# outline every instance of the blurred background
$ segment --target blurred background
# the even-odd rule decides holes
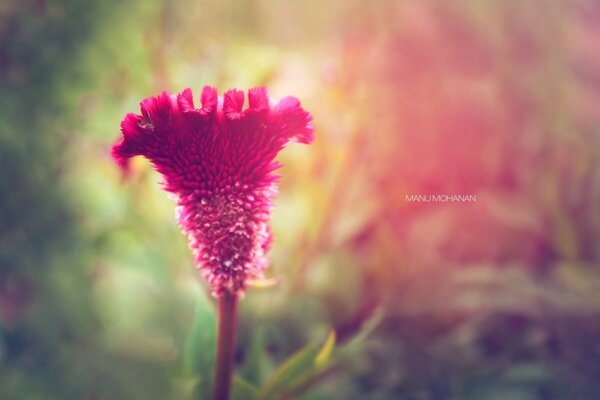
[[[281,362],[309,343],[321,343],[332,328],[337,332],[337,362],[288,396],[306,399],[525,400],[600,400],[600,5],[594,0],[321,1],[227,0],[142,1],[6,0],[0,1],[0,399],[200,399],[209,394],[215,330],[214,302],[198,278],[186,242],[175,223],[173,204],[156,184],[160,179],[144,160],[135,160],[133,175],[125,181],[108,153],[119,134],[119,124],[126,112],[139,112],[139,100],[164,90],[174,93],[191,86],[196,96],[206,83],[221,90],[267,85],[272,97],[297,96],[314,117],[317,141],[311,146],[292,145],[280,154],[283,176],[272,223],[275,238],[269,275],[280,282],[274,287],[252,289],[241,303],[237,358],[238,376],[261,387]],[[406,195],[476,195],[476,202],[408,202]]]

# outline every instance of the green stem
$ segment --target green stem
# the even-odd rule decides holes
[[[235,345],[237,312],[237,299],[235,295],[227,291],[218,297],[218,320],[217,343],[215,366],[215,374],[213,400],[229,400],[231,396],[231,384],[234,366]]]

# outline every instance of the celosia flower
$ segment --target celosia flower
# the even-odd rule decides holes
[[[121,123],[122,137],[112,148],[112,154],[119,165],[126,169],[130,158],[139,155],[146,157],[164,178],[164,189],[175,196],[177,204],[177,217],[180,227],[187,236],[198,267],[217,295],[226,290],[237,295],[243,295],[249,280],[261,279],[267,264],[266,254],[271,241],[269,223],[278,177],[272,172],[281,166],[273,160],[289,140],[310,144],[314,139],[310,113],[303,110],[297,98],[289,97],[271,105],[265,88],[255,88],[248,91],[249,107],[243,111],[244,91],[230,90],[218,98],[216,88],[205,86],[202,92],[200,109],[194,107],[191,89],[187,89],[175,96],[164,93],[141,101],[141,115],[128,113]]]

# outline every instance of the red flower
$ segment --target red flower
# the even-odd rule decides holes
[[[314,140],[310,114],[303,110],[297,98],[289,97],[271,105],[265,88],[255,88],[248,91],[249,108],[243,110],[244,92],[236,90],[228,90],[221,99],[214,87],[205,86],[201,97],[202,109],[194,108],[191,89],[186,89],[175,97],[164,92],[159,96],[149,98],[141,102],[141,115],[127,114],[121,124],[123,137],[112,147],[112,155],[120,166],[127,168],[129,158],[139,155],[146,157],[164,178],[164,189],[176,195],[178,222],[187,237],[199,268],[218,296],[225,290],[242,296],[248,280],[261,278],[267,264],[266,253],[272,240],[268,224],[278,177],[273,171],[281,166],[273,159],[290,139],[307,144]]]

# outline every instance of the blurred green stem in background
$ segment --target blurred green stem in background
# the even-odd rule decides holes
[[[234,363],[236,331],[237,307],[237,297],[226,290],[218,299],[218,318],[217,345],[215,363],[214,395],[213,400],[226,400],[230,399],[231,385]]]

